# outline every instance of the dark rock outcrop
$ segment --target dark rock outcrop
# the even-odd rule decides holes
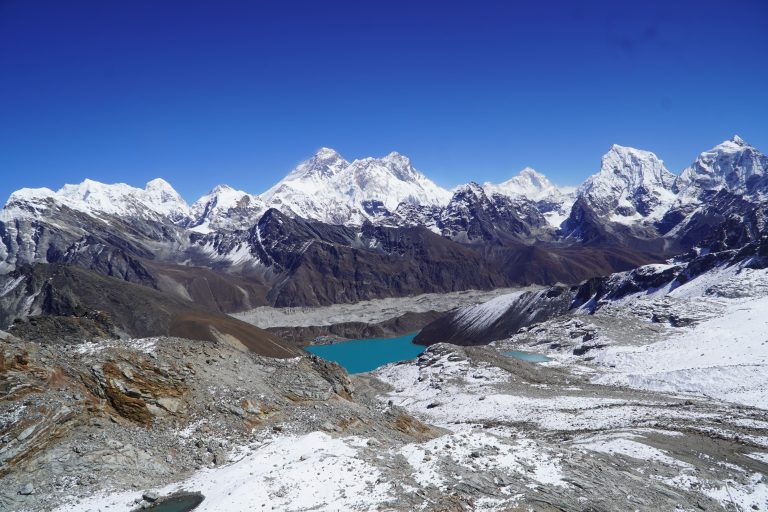
[[[556,317],[578,309],[590,314],[616,300],[635,294],[654,291],[663,287],[672,290],[704,273],[719,267],[727,267],[738,264],[752,268],[765,268],[768,264],[768,237],[763,237],[758,241],[749,243],[737,250],[727,250],[711,253],[690,252],[674,264],[642,266],[630,271],[587,280],[576,286],[554,286],[543,290],[498,297],[486,303],[474,306],[468,306],[449,313],[423,328],[413,341],[418,344],[429,345],[444,342],[462,345],[480,345],[508,337],[524,327]]]
[[[19,335],[26,334],[36,339],[46,338],[50,342],[63,335],[51,332],[49,338],[42,327],[79,325],[81,334],[86,323],[83,319],[87,312],[98,311],[107,316],[114,330],[135,337],[169,335],[191,339],[229,342],[259,354],[276,357],[293,357],[300,351],[273,335],[254,326],[223,314],[209,310],[155,289],[104,276],[75,266],[38,264],[24,267],[0,278],[0,286],[7,290],[0,300],[0,325],[7,327],[17,319],[33,316],[31,320],[19,323]],[[114,334],[102,328],[106,334]]]

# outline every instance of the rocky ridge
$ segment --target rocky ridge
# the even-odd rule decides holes
[[[574,286],[555,286],[535,291],[522,291],[497,297],[487,302],[461,308],[425,326],[415,339],[414,343],[431,344],[446,342],[462,345],[479,345],[506,338],[523,328],[554,318],[571,315],[594,314],[602,308],[642,296],[664,296],[692,282],[706,282],[707,276],[729,271],[737,272],[768,268],[768,237],[764,237],[758,242],[750,242],[737,250],[733,249],[716,252],[692,252],[668,263],[642,266],[629,271],[591,279]]]
[[[572,196],[530,169],[499,186],[470,184],[457,188],[453,194],[440,192],[400,154],[350,163],[326,148],[291,172],[280,185],[261,197],[219,186],[190,208],[166,182],[155,180],[142,189],[87,181],[57,191],[24,189],[13,194],[0,214],[0,271],[7,273],[32,262],[72,265],[212,305],[216,310],[230,312],[266,304],[289,304],[281,290],[303,290],[291,304],[313,305],[435,291],[577,281],[669,257],[694,247],[736,248],[765,234],[765,156],[738,138],[701,155],[693,167],[675,180],[652,153],[614,146],[604,158],[602,168]],[[433,254],[461,254],[479,273],[459,272],[457,279],[437,279],[432,290],[417,289],[407,282],[393,284],[381,267],[370,273],[373,286],[361,287],[345,277],[336,284],[343,289],[336,296],[318,287],[317,273],[327,266],[338,275],[353,275],[344,260],[352,255],[375,266],[397,257],[405,267],[433,273],[444,260],[429,260]],[[335,220],[295,207],[310,197],[347,218]],[[245,280],[250,286],[240,294],[238,282]],[[570,212],[561,229],[557,228],[568,207]],[[345,222],[343,228],[326,222]],[[303,219],[297,215],[326,220]]]

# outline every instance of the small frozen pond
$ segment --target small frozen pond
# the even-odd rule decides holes
[[[530,362],[536,363],[547,362],[553,360],[546,356],[541,354],[521,351],[506,351],[502,353],[507,356]]]

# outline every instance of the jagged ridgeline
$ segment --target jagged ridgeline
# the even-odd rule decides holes
[[[142,189],[122,184],[108,185],[89,180],[54,191],[47,189],[23,189],[11,194],[0,215],[0,304],[4,329],[17,319],[46,315],[92,316],[92,311],[109,311],[112,328],[130,335],[183,334],[207,340],[233,336],[241,342],[252,334],[232,334],[245,326],[224,325],[225,314],[262,306],[314,306],[407,295],[535,284],[569,284],[659,261],[695,248],[713,251],[739,247],[766,234],[767,157],[736,136],[702,154],[679,175],[670,172],[653,153],[614,145],[603,158],[600,170],[577,188],[556,187],[543,175],[529,168],[504,183],[471,183],[446,191],[415,169],[408,158],[396,153],[348,162],[333,150],[323,148],[261,196],[219,185],[190,206],[163,179],[152,180]],[[145,303],[150,320],[139,325],[126,308]],[[272,354],[267,341],[255,350]]]

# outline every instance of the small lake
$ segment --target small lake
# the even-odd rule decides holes
[[[547,362],[553,360],[548,357],[541,354],[521,351],[506,351],[502,353],[507,356],[526,361],[536,363]]]
[[[386,364],[415,358],[423,352],[426,347],[411,343],[417,332],[398,337],[390,338],[359,339],[325,345],[313,345],[305,347],[305,350],[325,359],[336,362],[346,369],[350,373],[358,373],[367,372]]]
[[[412,333],[400,337],[386,338],[358,339],[323,345],[312,345],[305,347],[306,351],[328,360],[336,362],[346,369],[350,374],[368,372],[386,364],[417,358],[427,347],[413,344],[412,341],[417,333]],[[504,351],[503,355],[535,363],[548,362],[550,358],[541,354],[521,351]]]

